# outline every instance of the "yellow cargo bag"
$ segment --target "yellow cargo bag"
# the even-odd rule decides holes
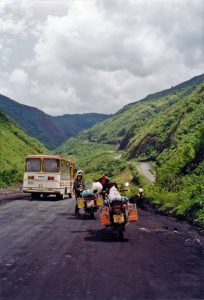
[[[100,195],[99,195],[96,202],[97,206],[102,206],[104,203],[103,197]]]

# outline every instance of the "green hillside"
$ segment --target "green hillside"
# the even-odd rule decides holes
[[[54,149],[62,143],[67,139],[79,133],[81,130],[92,127],[95,123],[103,120],[109,117],[104,114],[100,114],[94,113],[66,115],[55,117],[46,114],[40,110],[36,108],[21,104],[2,95],[0,95],[0,110],[13,119],[16,123],[20,125],[22,129],[29,135],[37,139],[42,143],[49,149]]]
[[[204,74],[191,79],[170,89],[150,95],[143,99],[137,102],[132,103],[119,110],[115,115],[108,119],[95,125],[95,126],[88,130],[83,131],[80,136],[83,138],[93,142],[100,142],[104,143],[120,145],[120,149],[125,149],[131,138],[135,136],[135,133],[139,132],[147,122],[152,119],[160,113],[165,114],[167,110],[175,104],[179,102],[187,96],[196,89],[198,85],[204,82]]]
[[[163,113],[159,112],[157,116],[150,120],[137,132],[128,141],[126,148],[126,154],[128,159],[149,160],[154,161],[157,174],[156,186],[152,187],[147,185],[147,194],[152,201],[156,204],[161,205],[162,209],[171,211],[181,216],[196,219],[204,223],[204,84],[199,84],[195,90],[170,107]]]
[[[12,121],[1,112],[0,113],[0,187],[6,187],[15,182],[23,180],[22,179],[24,167],[24,163],[25,157],[29,154],[48,153],[48,151],[43,145],[33,138],[30,137],[26,134]]]
[[[118,177],[120,172],[124,172],[126,177],[128,166],[132,173],[133,181],[144,186],[146,196],[153,204],[158,206],[161,210],[176,214],[182,217],[204,224],[204,75],[201,75],[170,89],[148,96],[144,99],[126,106],[109,119],[97,124],[91,129],[85,130],[78,135],[76,139],[69,140],[60,147],[59,151],[64,154],[69,153],[70,150],[77,155],[81,148],[87,147],[89,156],[89,164],[83,163],[79,156],[79,161],[84,168],[89,173],[91,169],[92,161],[95,166],[94,149],[99,144],[102,153],[107,153],[104,147],[114,147],[114,157],[109,157],[108,162],[113,165],[114,159],[117,155],[116,149],[122,151],[122,158],[117,161],[117,166],[121,164],[124,168],[120,170],[116,168],[116,172],[111,172]],[[139,175],[135,167],[137,161],[151,161],[155,167],[157,172],[156,183],[152,185]],[[98,170],[103,169],[104,161],[98,157],[97,162]]]
[[[75,161],[77,167],[81,169],[85,170],[85,174],[87,178],[97,179],[105,172],[107,176],[112,177],[116,174],[118,175],[121,171],[124,171],[125,167],[125,160],[123,159],[118,160],[118,155],[122,155],[117,151],[117,147],[113,145],[108,145],[97,143],[90,142],[82,140],[78,138],[71,138],[57,149],[55,153],[59,155],[67,155]]]

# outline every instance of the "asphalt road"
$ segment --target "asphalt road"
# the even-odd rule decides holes
[[[54,201],[32,201],[30,197],[17,200],[0,201],[0,299],[18,300],[31,299],[53,300],[74,299],[170,299],[204,299],[204,271],[203,238],[193,227],[185,223],[147,211],[139,210],[139,223],[128,225],[125,235],[126,239],[122,242],[116,240],[114,234],[109,230],[102,233],[99,220],[91,220],[88,216],[74,217],[74,200]]]

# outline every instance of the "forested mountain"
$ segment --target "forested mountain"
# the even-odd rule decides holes
[[[172,88],[149,96],[140,101],[127,105],[116,114],[110,118],[79,134],[76,139],[67,140],[57,151],[61,153],[74,154],[76,148],[78,150],[83,140],[83,145],[94,149],[94,145],[100,143],[102,150],[102,144],[114,145],[114,147],[123,152],[122,158],[128,164],[137,160],[142,161],[152,161],[156,169],[157,174],[155,186],[153,186],[143,180],[136,178],[135,182],[142,184],[146,187],[146,195],[150,199],[164,210],[169,210],[181,216],[188,216],[204,223],[204,76],[203,74]],[[91,162],[91,157],[88,168],[90,170]],[[100,163],[98,163],[98,168],[100,171]],[[88,151],[94,156],[94,152]],[[86,165],[82,165],[86,170]]]
[[[152,119],[154,123],[154,117],[161,115],[165,115],[168,110],[169,109],[184,99],[194,91],[198,86],[204,82],[204,73],[176,86],[164,91],[149,95],[145,98],[139,101],[129,104],[120,110],[114,115],[110,118],[93,126],[90,130],[84,131],[81,136],[90,141],[97,142],[107,143],[112,144],[119,144],[121,149],[125,148],[129,143],[131,138],[135,136],[140,130],[144,126]]]
[[[12,118],[27,134],[36,138],[48,148],[50,149],[54,149],[70,137],[74,136],[82,130],[88,128],[92,127],[95,123],[103,120],[109,117],[104,114],[91,113],[83,114],[64,115],[55,117],[48,115],[36,108],[21,104],[7,97],[0,95],[0,110]]]
[[[39,142],[35,139],[30,137],[26,134],[9,118],[4,114],[0,111],[0,187],[4,187],[8,186],[12,183],[18,181],[22,181],[24,167],[25,157],[29,154],[48,153],[48,150]]]

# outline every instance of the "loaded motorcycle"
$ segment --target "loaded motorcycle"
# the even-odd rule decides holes
[[[99,207],[103,205],[103,199],[99,192],[102,188],[101,184],[97,182],[98,183],[92,183],[90,189],[83,190],[80,194],[80,197],[77,198],[77,205],[78,209],[79,209],[83,208],[85,213],[86,213],[90,214],[91,218],[94,218],[94,214],[99,208]]]
[[[114,186],[110,189],[109,194],[107,200],[106,199],[105,204],[100,210],[100,218],[103,229],[110,227],[115,231],[118,240],[123,240],[125,228],[126,224],[130,222],[136,222],[138,219],[137,213],[136,204],[130,204],[127,197],[121,196],[119,192],[115,186]],[[126,187],[130,184],[126,183],[125,185]],[[128,190],[126,189],[122,191],[126,191]]]

